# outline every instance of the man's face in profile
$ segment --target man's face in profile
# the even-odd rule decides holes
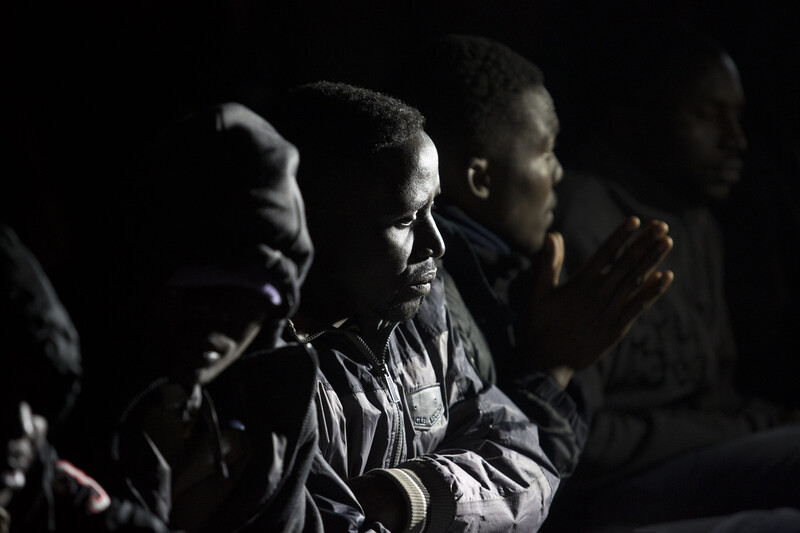
[[[674,108],[669,118],[667,147],[670,151],[681,189],[696,198],[717,201],[724,200],[729,196],[731,188],[739,181],[743,163],[741,156],[746,147],[746,141],[740,122],[740,116],[744,102],[744,93],[735,64],[728,56],[721,56],[719,60],[708,64],[698,77],[685,83],[678,93]]]
[[[534,254],[542,247],[546,233],[552,223],[556,200],[554,188],[562,179],[563,171],[554,150],[559,124],[552,98],[544,87],[533,87],[521,93],[510,105],[515,118],[514,122],[504,125],[509,140],[490,158],[489,173],[492,178],[492,185],[487,204],[495,231],[511,246],[524,253]]]
[[[359,178],[359,186],[339,212],[320,231],[316,238],[326,240],[327,244],[318,248],[315,265],[327,278],[332,293],[347,299],[341,307],[362,318],[401,323],[415,315],[424,296],[428,294],[436,272],[434,259],[444,254],[444,244],[431,215],[434,199],[439,192],[438,156],[434,144],[425,133],[421,132],[400,147],[387,150],[377,155],[380,160],[374,175]]]

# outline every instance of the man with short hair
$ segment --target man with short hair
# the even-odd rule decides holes
[[[71,319],[39,261],[11,228],[0,221],[0,330],[4,343],[0,354],[3,370],[0,374],[0,533],[66,531],[135,533],[168,533],[168,526],[147,510],[113,493],[109,494],[101,484],[61,456],[53,438],[72,430],[69,419],[80,389],[83,373],[79,335]]]
[[[359,528],[364,520],[351,493],[318,455],[315,407],[317,364],[315,354],[302,345],[282,343],[279,336],[297,307],[301,285],[314,255],[295,178],[299,152],[267,121],[242,104],[230,102],[199,110],[166,126],[139,159],[128,199],[133,210],[118,222],[133,232],[123,232],[113,251],[134,257],[112,274],[124,277],[130,267],[138,275],[126,317],[141,333],[129,341],[130,353],[157,360],[159,372],[129,398],[113,433],[111,472],[123,491],[177,530],[227,533],[231,531],[307,532]],[[251,350],[251,343],[258,334],[261,350]]]
[[[636,218],[625,219],[580,271],[558,286],[564,256],[564,242],[558,233],[547,233],[556,203],[554,188],[562,180],[563,170],[553,150],[560,125],[551,96],[546,89],[540,69],[500,42],[473,35],[446,35],[429,43],[411,61],[407,81],[396,88],[425,113],[432,137],[440,148],[444,200],[435,215],[450,253],[441,260],[445,273],[455,281],[447,286],[450,307],[469,354],[484,378],[495,380],[540,427],[552,435],[557,447],[548,451],[564,477],[575,469],[588,429],[583,419],[561,420],[553,404],[583,404],[582,391],[570,381],[574,373],[597,360],[625,335],[632,322],[668,288],[673,274],[654,271],[672,246],[665,224],[653,220],[635,239],[630,238],[641,225]],[[552,387],[551,402],[543,403],[526,392],[531,383],[547,383]]]
[[[295,88],[282,105],[282,117],[274,117],[280,129],[300,150],[302,161],[297,178],[306,203],[309,229],[317,254],[304,286],[300,309],[293,320],[297,336],[315,347],[320,359],[318,406],[321,451],[326,460],[349,484],[370,519],[378,520],[392,531],[535,531],[543,523],[559,481],[558,472],[542,449],[537,428],[499,389],[481,380],[465,357],[459,334],[453,328],[435,261],[446,251],[431,211],[440,189],[437,150],[423,128],[423,117],[414,109],[393,98],[372,91],[341,84],[322,82]],[[564,419],[574,415],[573,405],[562,405]]]
[[[580,376],[592,397],[593,424],[581,466],[563,495],[556,518],[579,523],[570,530],[602,524],[633,525],[786,505],[796,507],[800,499],[800,431],[797,412],[738,391],[735,376],[738,357],[725,300],[722,235],[711,206],[724,202],[740,178],[747,141],[740,121],[745,95],[736,63],[718,42],[695,31],[657,23],[628,30],[615,46],[604,48],[604,59],[593,62],[601,73],[613,66],[615,75],[599,78],[590,94],[596,105],[572,165],[574,170],[561,188],[561,208],[555,222],[567,241],[567,272],[575,269],[612,227],[628,215],[667,221],[676,247],[664,263],[677,274],[673,287],[633,327],[629,335],[604,359]],[[766,366],[766,354],[757,355]]]

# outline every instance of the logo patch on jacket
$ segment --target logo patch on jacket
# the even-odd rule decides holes
[[[431,429],[444,413],[444,407],[441,395],[441,389],[438,383],[423,388],[408,395],[409,403],[409,409],[412,417],[413,425],[416,430],[427,430]]]

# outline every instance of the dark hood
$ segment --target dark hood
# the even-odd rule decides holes
[[[0,335],[3,339],[2,360],[2,384],[0,388],[3,407],[15,408],[23,399],[30,404],[34,412],[46,416],[52,430],[56,430],[73,405],[78,393],[82,373],[79,337],[71,319],[38,261],[19,239],[12,229],[0,223]]]
[[[166,276],[183,266],[213,266],[236,269],[246,267],[252,275],[265,275],[282,295],[291,312],[296,306],[300,287],[308,270],[313,253],[305,222],[304,205],[294,177],[299,160],[296,148],[284,139],[266,120],[241,104],[225,103],[193,114],[169,126],[145,153],[137,169],[135,182],[131,184],[131,211],[134,220],[124,222],[136,247],[130,255],[136,255],[137,277],[150,273],[149,282],[163,282]]]

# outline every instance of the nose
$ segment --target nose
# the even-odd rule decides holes
[[[422,224],[417,225],[417,231],[415,235],[415,245],[423,259],[432,258],[439,258],[443,256],[445,252],[445,245],[438,228],[432,216],[428,213]]]
[[[739,152],[745,151],[748,143],[738,115],[730,115],[725,120],[723,128],[723,135],[722,140],[724,147]]]
[[[558,158],[554,154],[553,184],[554,187],[561,182],[563,178],[563,168]]]

